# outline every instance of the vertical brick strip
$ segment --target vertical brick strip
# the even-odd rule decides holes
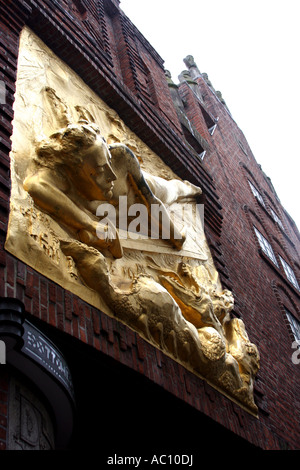
[[[1,365],[0,368],[0,450],[6,450],[7,446],[7,442],[8,412],[8,405],[9,383],[9,378],[8,374],[5,369],[6,366]]]

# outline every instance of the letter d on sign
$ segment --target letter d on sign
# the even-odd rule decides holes
[[[6,364],[6,345],[4,341],[0,340],[0,365],[2,364]]]

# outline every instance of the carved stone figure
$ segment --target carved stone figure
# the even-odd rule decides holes
[[[191,75],[193,79],[194,79],[198,78],[201,74],[199,69],[196,64],[193,56],[189,55],[184,58],[184,62],[190,72]]]

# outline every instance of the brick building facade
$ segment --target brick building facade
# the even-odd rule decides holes
[[[295,341],[300,338],[300,287],[299,233],[292,219],[282,206],[269,179],[262,171],[220,93],[215,91],[207,76],[200,73],[191,56],[185,59],[186,69],[177,85],[164,69],[163,60],[121,10],[118,0],[20,0],[0,1],[0,79],[5,85],[5,103],[0,105],[0,309],[0,332],[5,341],[10,338],[12,352],[7,348],[7,364],[0,367],[0,449],[37,448],[95,449],[101,443],[106,456],[110,451],[138,453],[136,449],[170,452],[174,447],[184,454],[200,452],[199,445],[213,448],[216,440],[220,449],[236,444],[242,449],[300,449],[300,368]],[[5,250],[10,204],[10,155],[14,113],[13,106],[16,83],[20,34],[24,26],[28,27],[96,93],[121,117],[128,127],[180,177],[201,187],[203,191],[201,202],[205,204],[205,233],[224,288],[232,290],[235,300],[234,315],[245,322],[249,336],[259,349],[262,364],[253,390],[260,417],[254,417],[144,340],[125,325],[106,315],[34,270]],[[51,371],[33,358],[36,337],[57,360]],[[33,349],[24,351],[24,345],[31,343]],[[59,383],[50,377],[56,374]],[[197,435],[191,430],[199,428]]]

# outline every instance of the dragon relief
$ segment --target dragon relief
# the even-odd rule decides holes
[[[231,318],[230,314],[234,304],[232,294],[228,291],[217,292],[213,285],[207,286],[201,285],[189,267],[183,262],[177,264],[177,270],[167,275],[159,270],[154,274],[140,274],[126,282],[118,276],[110,274],[109,265],[101,252],[78,241],[65,239],[60,241],[62,253],[73,258],[83,281],[91,288],[101,293],[117,318],[138,332],[143,337],[232,398],[245,405],[251,412],[256,413],[256,406],[253,400],[253,383],[259,367],[259,355],[256,346],[249,340],[243,321],[237,318]]]

